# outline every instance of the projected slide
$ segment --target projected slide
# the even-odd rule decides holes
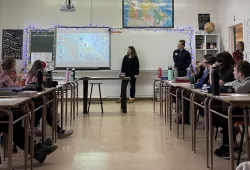
[[[64,28],[58,28],[57,31],[56,55],[56,61],[55,65],[56,67],[85,68],[110,68],[110,34],[108,29],[90,28],[81,29],[71,28],[66,29]]]

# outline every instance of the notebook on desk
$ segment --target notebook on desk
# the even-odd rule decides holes
[[[35,97],[36,96],[38,92],[36,91],[25,91],[17,93],[17,96],[20,97]]]

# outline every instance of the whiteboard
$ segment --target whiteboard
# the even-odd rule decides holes
[[[192,35],[191,30],[179,31],[168,31],[164,30],[154,31],[143,30],[139,31],[127,30],[121,32],[123,33],[111,33],[111,70],[120,70],[123,58],[126,55],[128,46],[134,46],[137,52],[138,57],[140,62],[140,70],[157,70],[159,66],[164,69],[168,69],[168,66],[173,66],[173,51],[177,49],[178,41],[181,40],[186,40],[186,49],[190,51],[190,39]]]

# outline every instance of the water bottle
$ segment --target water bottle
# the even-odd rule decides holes
[[[220,95],[220,89],[219,80],[219,76],[218,72],[217,67],[212,67],[212,94],[218,96]]]
[[[161,79],[162,77],[162,68],[159,67],[158,70],[158,78]]]
[[[47,88],[51,88],[52,86],[53,77],[52,76],[52,71],[47,71],[46,76],[46,86]]]
[[[173,80],[173,71],[172,66],[169,66],[168,69],[168,79],[169,81]]]
[[[191,69],[187,72],[189,72],[189,76],[190,84],[195,84],[195,76],[193,68],[189,68]]]
[[[43,71],[40,69],[39,69],[36,74],[37,79],[36,86],[36,91],[41,92],[43,89]]]
[[[69,68],[67,68],[65,78],[65,83],[68,83],[69,81]]]
[[[75,79],[75,70],[76,69],[72,68],[70,77],[70,81],[74,81]]]

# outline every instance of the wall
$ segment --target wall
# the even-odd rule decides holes
[[[105,25],[117,28],[122,27],[122,0],[74,0],[77,10],[75,13],[61,13],[58,7],[63,4],[65,0],[0,0],[0,29],[9,28],[9,29],[20,28],[25,28],[31,25],[35,25],[36,28],[47,28],[55,26],[53,25],[78,26],[85,26],[90,24],[95,25]],[[181,28],[191,26],[197,31],[198,25],[198,13],[210,13],[212,22],[217,23],[217,13],[216,6],[217,0],[175,0],[174,9],[174,15],[175,27]],[[138,81],[137,88],[137,96],[152,96],[152,79],[157,76],[157,72],[142,72]],[[120,82],[113,82],[108,84],[103,84],[102,87],[104,97],[111,96],[119,96]],[[100,72],[79,72],[78,75],[92,75],[99,76]],[[105,72],[100,75],[113,76],[117,76],[118,72],[114,72]],[[21,68],[23,62],[19,60],[17,68]],[[1,45],[1,36],[0,34],[0,47]]]
[[[218,3],[217,7],[218,15],[218,21],[219,25],[218,30],[220,33],[222,37],[222,39],[223,45],[225,50],[229,50],[229,27],[242,23],[244,23],[244,20],[250,18],[250,11],[249,9],[250,5],[250,1],[248,0],[219,0]],[[234,19],[235,17],[235,21]]]

